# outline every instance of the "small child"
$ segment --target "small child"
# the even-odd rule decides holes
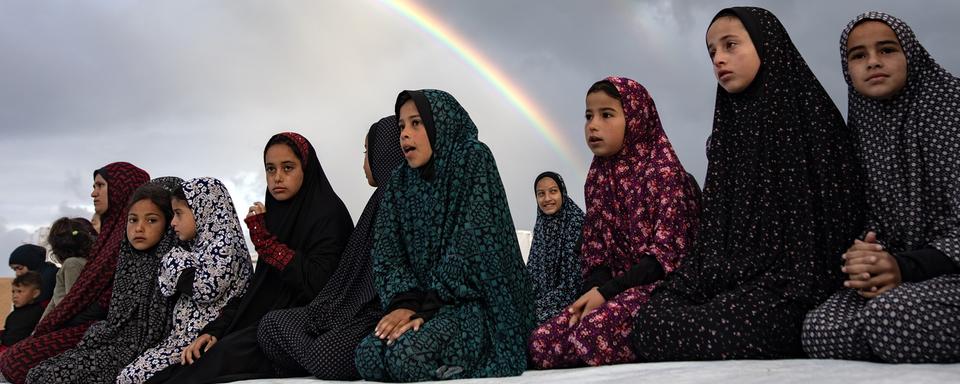
[[[84,218],[71,218],[63,217],[52,223],[48,238],[48,242],[52,249],[55,261],[62,265],[56,276],[56,282],[51,300],[43,312],[44,317],[55,308],[66,295],[80,274],[87,261],[87,257],[97,237],[97,233],[92,223]]]
[[[43,308],[37,300],[41,293],[42,278],[38,272],[29,271],[16,277],[12,283],[12,298],[14,310],[7,316],[3,332],[0,336],[0,353],[10,346],[24,339],[30,335],[39,321],[43,312]]]

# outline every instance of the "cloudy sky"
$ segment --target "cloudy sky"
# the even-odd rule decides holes
[[[771,10],[784,23],[805,58],[842,111],[846,111],[846,89],[839,68],[838,38],[845,24],[862,10],[885,10],[906,20],[935,58],[954,74],[960,72],[960,52],[953,48],[960,29],[955,20],[960,3],[948,1],[768,1],[748,3],[721,1],[612,1],[420,0],[415,3],[441,20],[494,65],[546,115],[571,152],[556,151],[514,105],[462,57],[391,6],[379,1],[227,0],[221,1],[0,1],[0,145],[2,190],[0,194],[0,252],[6,253],[59,216],[89,216],[93,209],[89,195],[93,170],[113,161],[129,161],[149,171],[152,176],[217,177],[227,182],[239,211],[263,197],[262,148],[272,133],[290,130],[304,134],[315,146],[328,177],[356,219],[372,191],[362,175],[362,140],[371,123],[391,113],[396,94],[403,89],[438,88],[452,92],[470,113],[497,160],[517,229],[531,229],[535,218],[532,178],[545,169],[564,174],[575,200],[582,205],[582,186],[590,159],[582,134],[584,92],[593,82],[609,75],[622,75],[638,80],[652,92],[665,128],[687,169],[702,181],[706,166],[703,143],[710,130],[716,85],[702,38],[712,16],[726,5],[758,5]]]

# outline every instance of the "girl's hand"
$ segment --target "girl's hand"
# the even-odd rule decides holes
[[[249,217],[265,213],[266,211],[265,206],[263,203],[259,202],[255,202],[249,209],[246,217]]]
[[[843,285],[849,288],[858,289],[862,297],[873,298],[899,285],[903,281],[897,260],[877,242],[877,234],[873,231],[869,231],[863,241],[855,240],[854,245],[842,256],[846,263],[842,268],[843,272],[848,274],[849,278]]]
[[[605,303],[605,299],[599,292],[597,287],[595,287],[583,295],[568,308],[568,311],[572,314],[570,318],[569,325],[572,326],[576,325],[582,318],[597,308]]]
[[[186,365],[193,364],[195,360],[199,359],[201,357],[201,353],[209,350],[213,345],[217,343],[217,338],[208,334],[204,334],[200,336],[186,348],[184,350],[181,354],[181,365]]]
[[[375,335],[382,340],[386,339],[389,346],[394,341],[408,329],[404,326],[411,322],[411,317],[416,313],[412,310],[400,308],[394,310],[382,318],[375,328]],[[416,319],[420,321],[416,328],[419,329],[419,324],[423,323],[422,319]]]
[[[424,324],[424,320],[421,318],[411,320],[403,325],[398,327],[389,335],[387,344],[392,345],[398,338],[411,329],[415,331],[419,331],[420,327]]]

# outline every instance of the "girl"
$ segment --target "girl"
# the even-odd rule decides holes
[[[400,92],[395,109],[401,129],[400,142],[408,166],[400,168],[386,187],[374,229],[375,237],[373,251],[375,285],[380,295],[386,314],[360,345],[356,353],[356,365],[361,376],[367,380],[412,381],[520,375],[526,367],[525,340],[534,324],[533,299],[499,173],[490,150],[477,139],[477,129],[467,113],[451,95],[438,89]]]
[[[20,276],[29,271],[33,271],[38,272],[41,276],[42,282],[41,293],[36,302],[45,303],[51,299],[56,283],[56,276],[59,269],[53,264],[47,261],[47,250],[43,247],[32,244],[24,244],[19,246],[10,254],[9,263],[10,268],[14,270],[16,276]]]
[[[370,333],[383,314],[374,289],[370,254],[374,235],[372,229],[384,189],[376,187],[386,184],[395,170],[403,161],[403,156],[397,141],[400,132],[396,117],[389,116],[372,125],[366,137],[364,163],[364,169],[369,185],[376,188],[359,219],[333,276],[317,297],[306,307],[269,312],[260,323],[259,336],[261,347],[282,376],[304,375],[309,374],[325,380],[356,380],[360,378],[354,363],[353,355],[361,339]]]
[[[114,383],[121,368],[131,361],[145,349],[159,341],[165,334],[169,324],[169,309],[166,298],[161,295],[156,283],[161,257],[173,247],[175,239],[168,226],[173,215],[170,204],[170,191],[158,183],[148,183],[137,189],[128,204],[126,235],[121,247],[109,311],[106,319],[91,326],[76,347],[47,360],[30,370],[26,383]]]
[[[43,313],[44,318],[50,313],[69,291],[75,282],[87,261],[87,257],[97,237],[97,233],[90,222],[83,218],[71,218],[63,217],[53,223],[48,234],[48,241],[55,259],[62,266],[56,275],[56,283],[51,300]]]
[[[706,39],[718,84],[713,130],[709,144],[709,162],[703,197],[703,211],[696,247],[677,271],[653,293],[650,305],[640,314],[634,331],[635,349],[642,360],[772,359],[802,356],[799,339],[803,314],[840,285],[835,259],[859,230],[862,207],[859,176],[851,134],[844,126],[841,115],[806,64],[777,18],[762,8],[735,8],[721,10],[711,23]]]
[[[530,341],[532,363],[536,368],[555,368],[582,365],[602,365],[632,362],[636,360],[628,339],[636,314],[647,301],[655,283],[671,272],[686,253],[691,242],[699,208],[687,176],[662,128],[656,108],[648,92],[639,83],[626,78],[610,77],[593,85],[587,92],[585,134],[587,143],[595,156],[585,184],[587,211],[583,233],[585,293],[566,310],[534,331]]]
[[[527,269],[533,280],[536,302],[536,311],[538,324],[544,322],[555,316],[577,298],[581,283],[581,266],[580,253],[584,213],[568,196],[565,184],[561,176],[553,172],[543,172],[535,178],[534,189],[538,207],[536,221]]]
[[[159,277],[159,289],[163,296],[176,302],[172,314],[172,330],[164,334],[165,338],[157,343],[123,368],[116,379],[117,383],[142,383],[161,370],[179,362],[182,351],[196,336],[200,329],[216,317],[228,301],[243,294],[251,274],[252,265],[232,200],[225,186],[219,180],[211,178],[198,178],[182,183],[175,188],[173,195],[173,229],[183,245],[175,248],[162,257],[162,272]]]
[[[94,182],[92,196],[96,212],[101,215],[102,223],[101,231],[93,247],[87,262],[75,284],[55,309],[42,319],[35,329],[33,336],[16,344],[0,357],[0,371],[6,379],[15,384],[23,383],[29,370],[43,361],[74,347],[92,323],[105,318],[110,304],[113,278],[117,263],[120,245],[125,235],[127,215],[126,203],[135,189],[149,181],[149,174],[129,163],[119,162],[110,164],[94,172]]]
[[[960,209],[960,194],[957,182],[960,171],[960,109],[956,101],[960,96],[960,81],[935,62],[903,21],[884,13],[868,11],[850,22],[841,36],[841,61],[849,93],[849,125],[857,135],[861,160],[866,171],[869,213],[865,237],[852,243],[844,256],[845,289],[835,294],[806,318],[803,335],[804,350],[812,357],[863,360],[879,360],[892,363],[960,363],[960,336],[955,331],[960,325],[960,226],[957,214]]]
[[[181,362],[155,375],[149,382],[189,383],[234,380],[275,376],[276,372],[269,360],[260,349],[257,340],[257,327],[262,316],[271,310],[304,306],[320,292],[335,270],[353,226],[349,213],[326,179],[314,149],[304,137],[296,133],[284,132],[273,136],[264,148],[264,164],[268,186],[265,204],[256,202],[245,220],[258,255],[257,265],[246,293],[228,302],[217,317],[200,330],[199,335],[182,353]]]

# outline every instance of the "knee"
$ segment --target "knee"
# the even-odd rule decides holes
[[[913,362],[910,358],[920,351],[912,351],[911,345],[922,340],[928,340],[925,324],[927,315],[909,287],[901,286],[881,295],[869,301],[863,310],[863,335],[870,347],[872,353],[884,361],[891,363],[902,363]]]

